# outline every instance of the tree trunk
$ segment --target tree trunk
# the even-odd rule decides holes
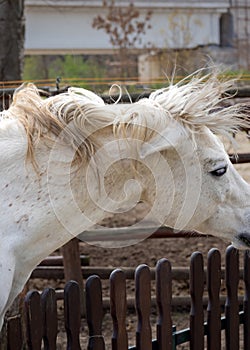
[[[24,0],[1,0],[0,3],[0,81],[15,80],[20,80],[22,73],[24,50],[24,27],[25,29],[24,20]]]

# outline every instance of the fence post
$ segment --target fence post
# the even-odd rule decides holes
[[[221,321],[220,298],[221,276],[221,257],[220,253],[218,249],[211,249],[208,254],[207,273],[207,285],[209,300],[208,299],[207,316],[207,325],[208,329],[207,342],[207,346],[208,350],[217,350],[221,349]]]
[[[150,323],[151,301],[151,279],[150,270],[147,265],[142,264],[137,267],[135,273],[136,302],[136,308],[138,320],[137,326],[136,337],[136,344],[137,350],[148,350],[152,349],[152,335]]]
[[[203,257],[200,252],[194,252],[191,257],[190,274],[190,292],[191,300],[190,323],[190,348],[193,350],[204,350],[204,329],[203,322],[204,324],[203,302],[202,297],[203,299],[204,283],[204,276]]]
[[[110,278],[110,310],[113,322],[112,348],[112,350],[128,350],[128,338],[126,328],[126,314],[127,310],[126,291],[126,279],[125,274],[121,269],[116,269],[111,273]]]
[[[85,299],[83,284],[83,280],[81,268],[81,264],[79,248],[79,240],[76,238],[74,238],[71,240],[62,247],[61,250],[63,257],[64,275],[66,283],[73,280],[77,282],[79,286],[80,296],[80,305],[81,315],[84,316],[85,312],[84,308],[85,304],[84,297]]]
[[[157,325],[157,336],[158,350],[172,350],[172,323],[171,312],[172,290],[172,281],[171,266],[170,262],[166,259],[162,259],[157,262],[156,269],[156,297],[159,315]]]
[[[239,255],[238,250],[233,247],[234,246],[229,246],[226,250],[226,266],[225,277],[227,292],[227,296],[225,305],[226,327],[226,346],[227,350],[239,350],[239,315],[238,294],[239,272]]]

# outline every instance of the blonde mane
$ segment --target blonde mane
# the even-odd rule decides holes
[[[95,133],[100,129],[112,126],[114,134],[132,137],[145,141],[149,140],[155,132],[160,131],[167,127],[172,118],[181,123],[193,133],[198,132],[205,126],[215,133],[225,135],[235,132],[240,128],[249,127],[250,123],[245,117],[243,107],[239,104],[223,107],[221,103],[230,97],[225,92],[232,87],[232,81],[221,81],[215,73],[206,76],[192,75],[186,83],[186,79],[174,85],[153,92],[148,98],[144,98],[135,103],[110,105],[105,104],[102,99],[90,91],[79,88],[69,88],[67,92],[45,99],[39,96],[39,90],[32,84],[23,85],[15,92],[11,107],[2,113],[2,118],[16,118],[22,123],[26,131],[28,139],[28,157],[34,162],[34,148],[42,137],[50,138],[52,134],[58,136],[63,134],[63,138],[76,150],[76,160],[82,160],[88,158],[93,154],[98,143]]]

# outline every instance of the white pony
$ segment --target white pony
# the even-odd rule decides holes
[[[68,92],[43,100],[34,85],[26,85],[17,90],[10,108],[0,114],[0,161],[1,217],[0,274],[1,278],[0,299],[1,326],[6,311],[23,287],[31,272],[40,261],[75,236],[90,228],[112,212],[122,212],[130,209],[140,201],[148,202],[150,214],[160,226],[165,224],[180,229],[195,229],[204,233],[210,233],[230,241],[237,247],[246,249],[250,247],[250,187],[234,169],[221,142],[215,134],[229,135],[241,127],[249,127],[239,105],[222,108],[220,104],[231,83],[221,81],[213,74],[205,77],[194,75],[190,81],[153,92],[148,99],[142,99],[135,103],[106,105],[101,98],[84,89],[70,88]]]

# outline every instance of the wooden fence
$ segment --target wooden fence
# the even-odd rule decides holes
[[[110,347],[106,346],[107,342],[102,333],[103,308],[102,289],[102,281],[98,275],[93,275],[88,278],[85,285],[86,297],[86,320],[88,331],[87,337],[80,343],[81,326],[80,301],[78,284],[72,281],[68,282],[64,290],[64,320],[66,336],[66,341],[65,349],[72,350],[86,349],[91,350],[102,350],[106,349],[119,350],[168,350],[178,349],[178,345],[189,343],[192,350],[202,350],[206,348],[210,350],[228,349],[233,350],[243,349],[250,350],[250,253],[246,252],[244,256],[244,302],[241,308],[238,298],[238,287],[240,278],[239,267],[239,252],[231,246],[226,250],[225,269],[226,274],[222,275],[221,260],[221,253],[216,249],[209,250],[206,273],[202,254],[198,252],[193,253],[191,257],[189,276],[190,280],[190,301],[189,329],[178,330],[173,326],[171,309],[172,299],[172,272],[171,263],[166,259],[159,260],[155,270],[156,287],[155,292],[158,314],[158,321],[152,325],[150,321],[152,292],[151,287],[152,274],[150,268],[146,265],[139,265],[135,271],[135,307],[137,315],[137,327],[134,337],[134,346],[128,348],[128,334],[126,329],[127,309],[126,284],[126,274],[120,269],[114,270],[110,276],[110,313],[113,323],[113,333]],[[24,321],[22,326],[21,317],[18,315],[9,319],[7,323],[7,345],[5,349],[11,350],[30,349],[34,350],[49,349],[62,349],[58,343],[58,330],[57,303],[55,290],[48,288],[41,294],[37,291],[31,291],[26,295],[24,303]],[[222,278],[225,278],[226,294],[226,301],[222,312],[220,297]],[[207,308],[207,316],[205,321],[203,298],[206,293],[208,299]],[[225,329],[225,344],[222,345],[221,329]],[[156,327],[156,339],[152,339],[152,328]],[[244,329],[241,333],[240,328]]]

